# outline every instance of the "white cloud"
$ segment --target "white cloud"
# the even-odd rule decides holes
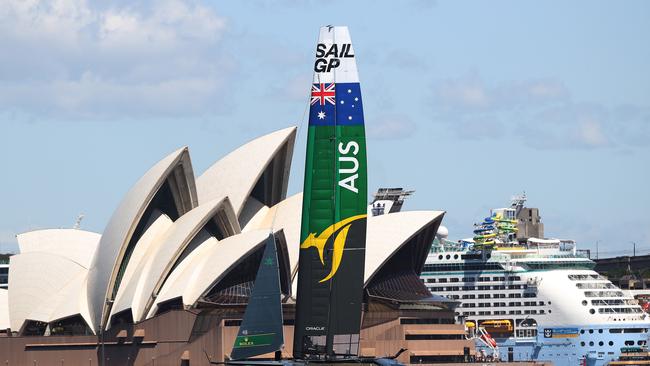
[[[622,106],[611,108],[599,104],[575,102],[568,90],[561,82],[551,79],[524,80],[505,82],[491,86],[475,74],[458,78],[438,81],[432,85],[431,99],[426,101],[433,110],[433,120],[444,123],[460,138],[477,139],[517,138],[533,148],[596,148],[634,146],[647,146],[643,142],[650,138],[650,110],[636,106]]]
[[[0,109],[18,111],[55,117],[112,118],[128,116],[166,116],[177,114],[200,114],[217,110],[234,63],[220,51],[220,42],[227,29],[226,20],[201,3],[182,0],[165,0],[155,2],[151,5],[109,5],[100,9],[84,0],[27,1],[11,0],[0,2],[0,47],[8,51],[0,59]]]
[[[491,103],[487,95],[487,91],[480,81],[474,78],[468,78],[459,80],[445,80],[434,86],[434,99],[437,105],[453,109],[458,108],[471,108],[473,109],[489,107]]]
[[[549,79],[543,79],[520,81],[514,81],[503,83],[494,86],[488,85],[479,75],[471,74],[455,79],[448,79],[435,82],[432,87],[434,106],[447,109],[488,110],[510,109],[514,107],[553,102],[567,98],[569,93],[562,83]]]
[[[605,146],[608,144],[608,140],[604,134],[601,126],[600,122],[594,119],[588,118],[580,122],[579,129],[579,134],[578,136],[581,141],[586,144],[593,147]]]

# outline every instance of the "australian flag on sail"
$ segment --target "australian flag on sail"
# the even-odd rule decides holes
[[[364,124],[362,102],[360,88],[360,83],[322,83],[318,84],[313,84],[311,90],[311,100],[309,124],[322,126],[325,125],[357,125]]]

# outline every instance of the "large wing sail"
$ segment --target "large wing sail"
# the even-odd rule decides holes
[[[314,76],[311,92],[301,231],[296,318],[294,334],[294,357],[298,359],[321,358],[343,358],[358,355],[361,318],[366,229],[367,190],[366,147],[362,101],[354,51],[347,27],[329,26],[320,29],[314,66]]]
[[[281,296],[277,250],[274,237],[271,233],[266,242],[264,252],[258,270],[254,286],[237,336],[231,354],[231,359],[236,360],[245,359],[279,350],[284,343],[283,338]]]

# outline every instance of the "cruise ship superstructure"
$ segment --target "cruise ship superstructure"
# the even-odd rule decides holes
[[[525,238],[517,234],[518,227],[530,233],[536,210],[523,208],[526,196],[517,198],[511,207],[493,210],[484,223],[475,225],[475,238],[455,242],[448,240],[444,227],[438,232],[421,277],[431,292],[461,302],[456,311],[458,320],[466,322],[469,331],[477,333],[477,347],[504,360],[548,360],[557,365],[604,365],[618,357],[623,349],[645,347],[649,336],[650,321],[634,298],[626,295],[606,278],[593,271],[595,263],[578,251],[573,241],[552,239]],[[516,228],[501,232],[495,227],[498,222],[516,223]],[[488,333],[487,338],[481,332]]]

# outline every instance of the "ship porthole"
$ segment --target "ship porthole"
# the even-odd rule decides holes
[[[582,303],[583,306],[585,306],[589,303],[585,300],[583,300]]]
[[[589,344],[589,346],[594,346],[594,342],[592,341],[590,341]]]
[[[613,346],[614,344],[614,342],[612,341],[610,341],[608,342],[609,346]]]
[[[603,340],[602,342],[601,340],[599,343],[599,347],[600,345],[602,347],[604,344]]]
[[[580,342],[580,345],[584,347],[585,346],[585,342],[583,341],[584,342]]]
[[[595,314],[595,310],[594,309],[590,309],[589,312],[591,314]]]

